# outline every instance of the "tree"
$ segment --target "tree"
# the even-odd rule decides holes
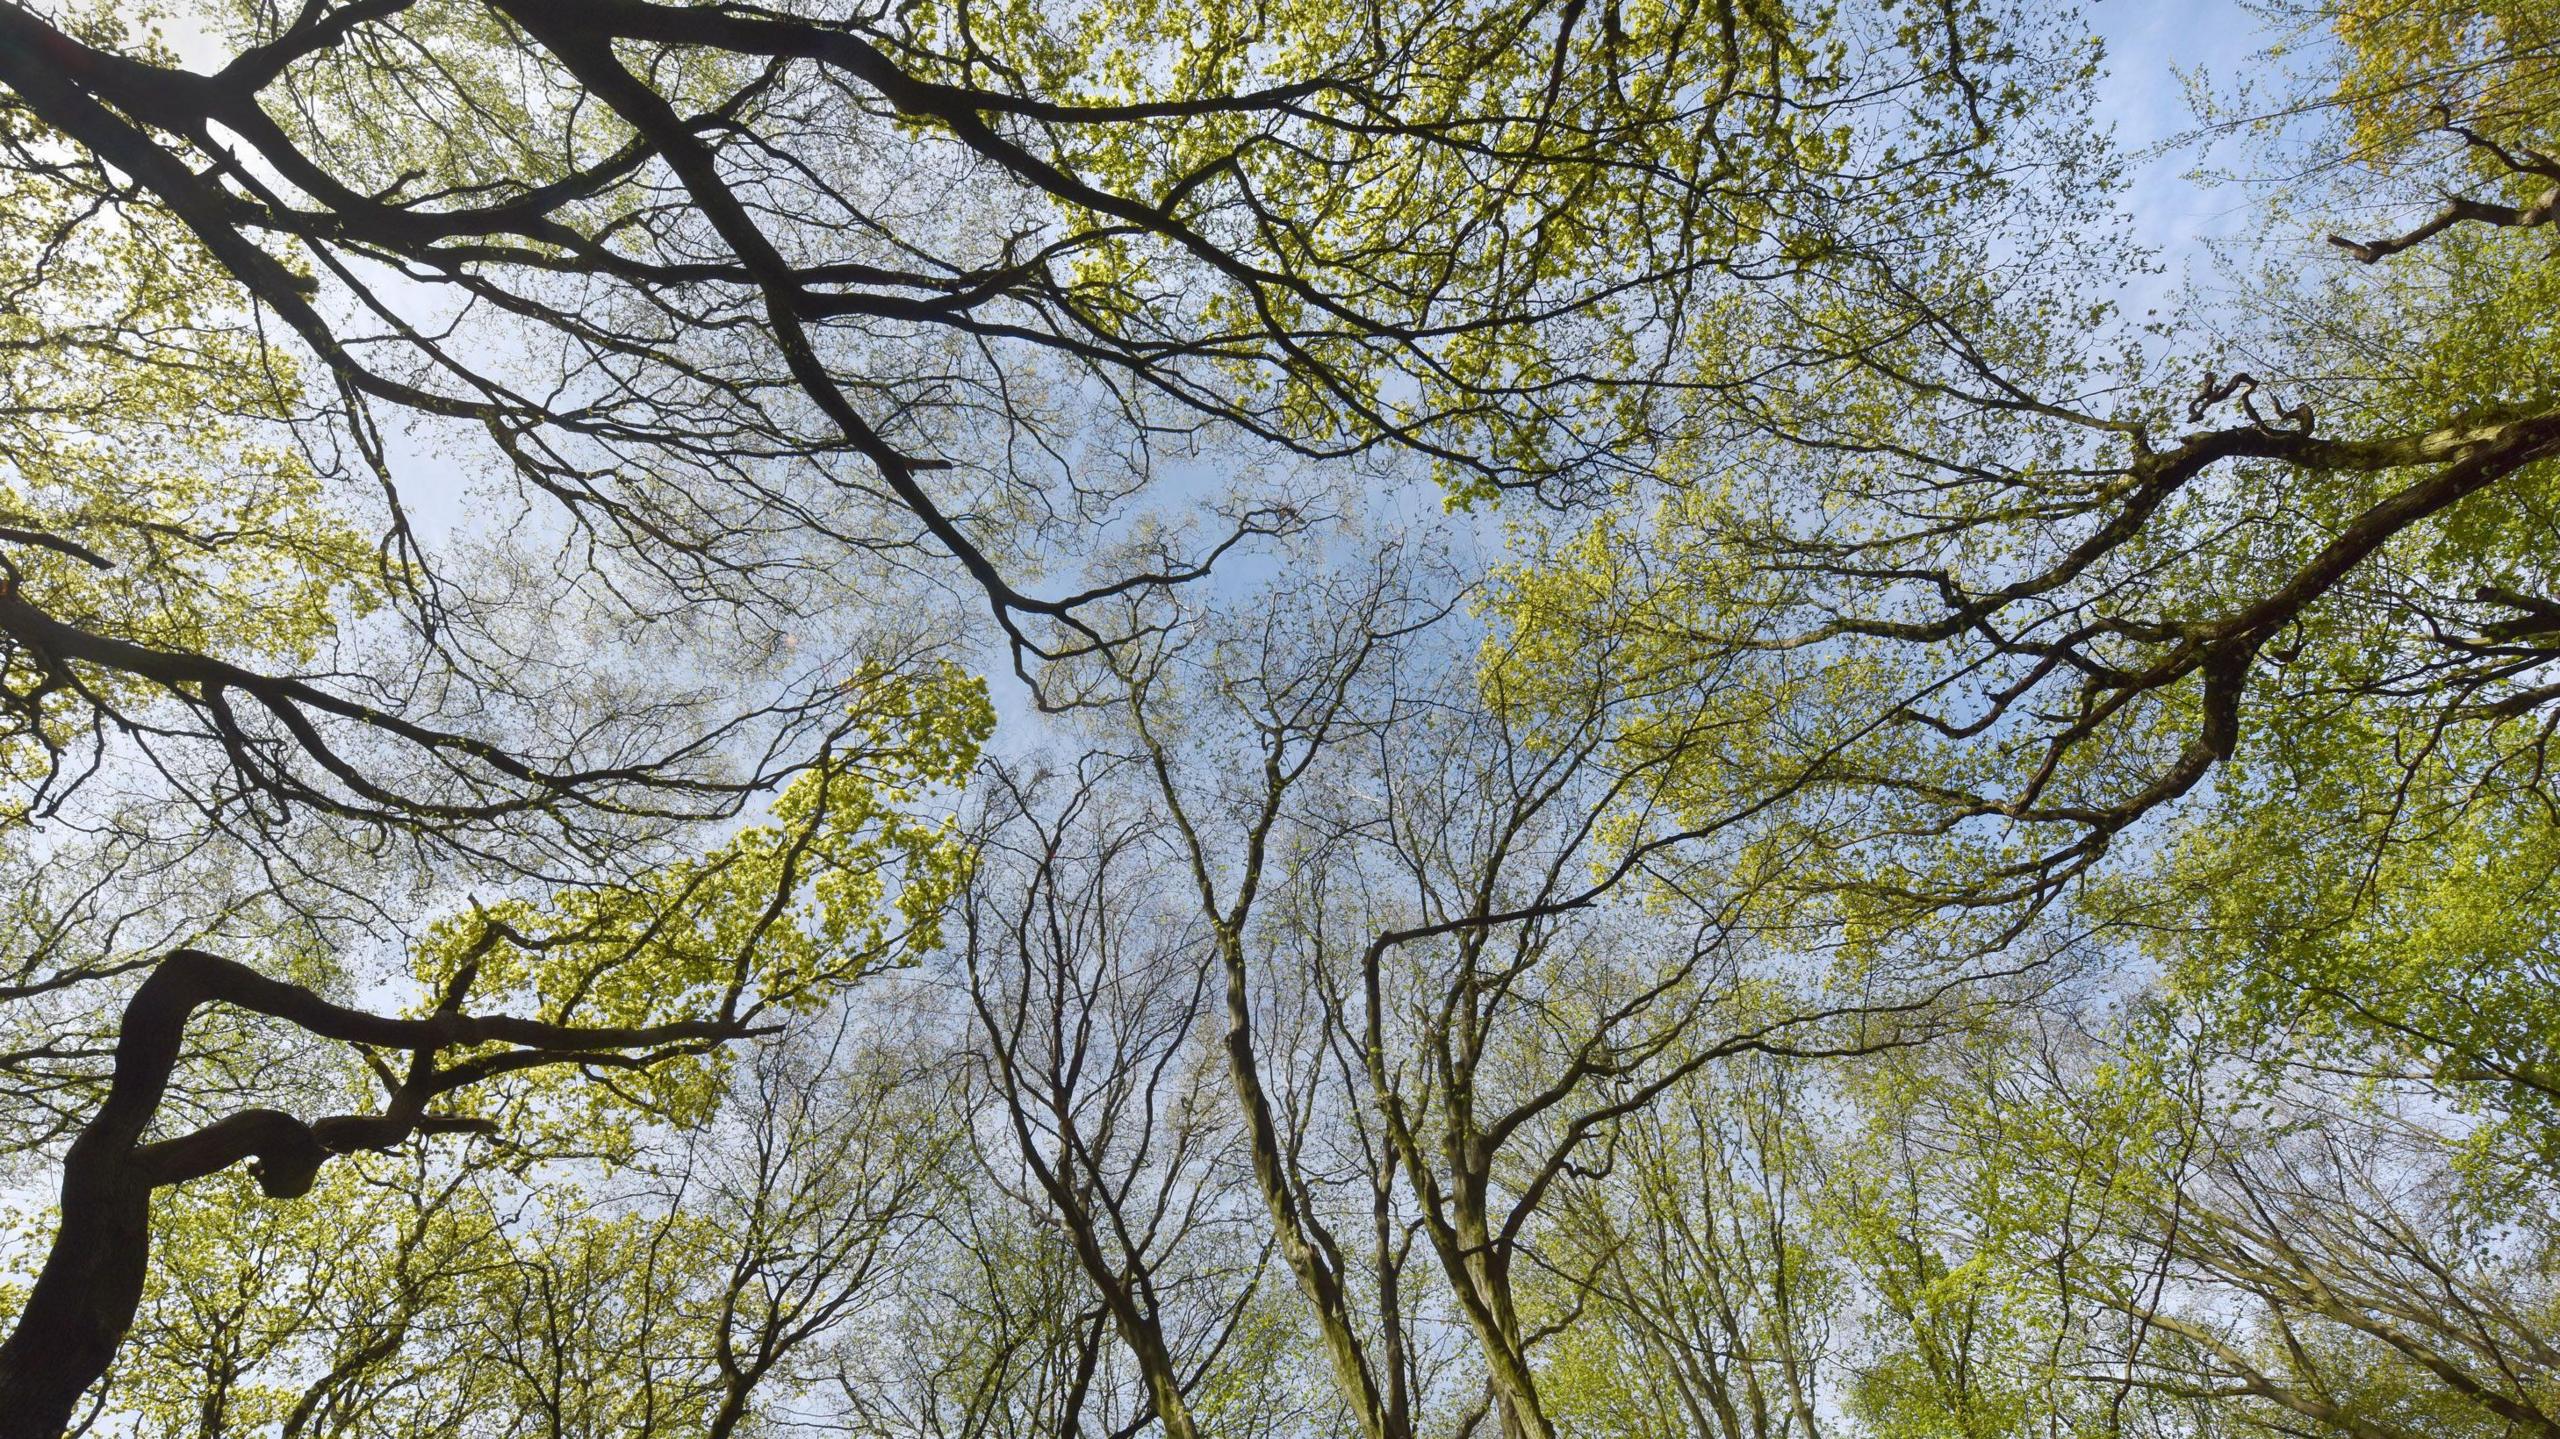
[[[1774,857],[1697,847],[1698,835],[1660,824],[1666,763],[1619,763],[1633,707],[1602,691],[1568,729],[1520,727],[1498,663],[1481,679],[1447,658],[1471,651],[1461,589],[1439,590],[1430,553],[1388,540],[1355,560],[1307,567],[1230,618],[1159,608],[1129,628],[1151,636],[1086,672],[1079,696],[1118,721],[1093,764],[1135,771],[1156,820],[1127,841],[1165,845],[1226,998],[1220,1055],[1270,1239],[1298,1289],[1348,1425],[1377,1436],[1423,1433],[1459,1375],[1479,1386],[1475,1414],[1518,1436],[1555,1432],[1542,1391],[1543,1352],[1570,1317],[1540,1323],[1529,1304],[1554,1292],[1556,1216],[1581,1179],[1608,1174],[1628,1127],[1709,1067],[1752,1054],[1843,1057],[1920,1044],[1966,1021],[1974,990],[2000,977],[1968,956],[1907,968],[1777,949],[1741,922]],[[1109,888],[1086,876],[1059,901],[1072,935],[1095,931]],[[1465,1335],[1458,1364],[1428,1351],[1432,1328]],[[1059,865],[1069,861],[1047,836],[1015,842]]]
[[[1786,394],[1711,396],[1698,417],[1712,437],[1641,497],[1558,537],[1551,565],[1522,565],[1505,600],[1529,675],[1561,669],[1555,657],[1609,643],[1616,684],[1684,740],[1702,728],[1731,737],[1693,749],[1692,822],[1798,836],[1837,862],[1807,864],[1788,887],[1850,926],[1971,925],[1972,941],[1995,947],[2082,876],[2140,855],[2217,783],[2248,784],[2260,757],[2342,726],[2367,732],[2412,773],[2440,764],[2534,788],[2548,702],[2545,491],[2560,424],[2545,377],[2547,264],[2528,213],[2426,229],[2425,239],[2331,250],[2323,273],[2292,266],[2243,292],[2221,334],[2202,304],[2145,338],[2109,316],[2114,274],[2130,263],[2071,193],[2008,229],[1874,258],[1866,307],[1823,315],[1855,349]],[[2338,182],[2299,201],[2336,212],[2389,196],[2374,168],[2444,173],[2402,113],[2414,98],[2440,92],[2474,181],[2525,184],[2497,155],[2530,166],[2544,57],[2535,9],[2341,7],[2286,11],[2337,36],[2298,99],[2317,123],[2287,162]],[[1731,368],[1786,340],[1773,322],[1738,326],[1700,364]],[[2402,21],[2436,37],[2402,44]]]
[[[1140,0],[749,6],[646,0],[226,0],[184,12],[179,50],[118,15],[0,2],[0,806],[0,1160],[61,1183],[0,1351],[0,1433],[1054,1436],[2356,1439],[2550,1431],[2555,1421],[2554,684],[2554,17],[2540,0],[2261,5],[2277,45],[2204,119],[2272,226],[2159,315],[2129,317],[2128,169],[2084,96],[2102,56],[2064,5],[1302,0],[1203,11]],[[983,758],[994,702],[962,664],[1013,668],[1028,738]]]
[[[1169,1436],[1250,1432],[1273,1417],[1253,1369],[1270,1363],[1274,1321],[1264,1290],[1271,1246],[1226,1191],[1243,1166],[1216,1068],[1201,1044],[1215,987],[1197,922],[1148,901],[1177,879],[1148,842],[1151,817],[1114,806],[1108,762],[1089,759],[1078,774],[1049,781],[997,771],[961,949],[980,1038],[975,1052],[1023,1173],[997,1162],[990,1177],[1058,1226],[1144,1385],[1131,1424],[1153,1422]]]
[[[836,1013],[745,1046],[738,1077],[710,1125],[648,1142],[620,1174],[597,1175],[575,1155],[502,1143],[345,1160],[321,1177],[330,1202],[286,1207],[263,1201],[243,1182],[176,1190],[161,1221],[162,1254],[133,1339],[103,1399],[100,1426],[143,1432],[318,1435],[364,1432],[656,1434],[740,1432],[756,1413],[779,1416],[826,1386],[838,1360],[859,1348],[858,1319],[929,1235],[928,1217],[951,1186],[956,1135],[928,1109],[944,1092],[917,1077],[930,1055]]]
[[[1679,326],[1694,296],[1804,267],[1800,196],[1847,194],[1880,216],[1970,176],[1999,62],[1976,14],[1834,34],[1830,16],[1771,7],[1609,7],[1591,23],[1508,0],[1451,15],[1307,5],[1201,31],[1172,10],[915,8],[806,15],[608,1],[570,6],[450,4],[244,6],[223,19],[231,53],[211,75],[13,4],[0,22],[1,83],[74,153],[130,177],[114,194],[165,210],[328,375],[339,419],[367,438],[382,407],[480,429],[505,465],[683,601],[916,534],[957,559],[1015,642],[1037,651],[1096,639],[1072,617],[1097,599],[1197,574],[1177,556],[1049,598],[1016,588],[985,519],[1053,507],[1070,525],[1153,465],[1152,448],[1208,425],[1313,457],[1417,453],[1472,488],[1611,471],[1650,442],[1646,397],[1664,384],[1652,325]],[[1024,385],[1076,386],[1131,437],[1126,461],[1074,414],[1029,402]],[[957,227],[899,199],[911,183],[954,197]],[[528,325],[552,360],[476,342]],[[1248,508],[1239,535],[1288,521]],[[1854,57],[1877,71],[1864,88],[1840,72]]]
[[[1997,1396],[2030,1379],[2043,1391],[1995,1432],[2018,1432],[2060,1419],[2099,1434],[2162,1426],[2189,1432],[2357,1436],[2542,1431],[2551,1421],[2549,1189],[2526,1158],[2479,1147],[2480,1130],[2448,1113],[2423,1082],[2374,1083],[2326,1073],[2323,1054],[2263,1043],[2235,1052],[2195,1010],[2167,1003],[2134,1011],[2093,1036],[2013,1027],[1994,1047],[2039,1053],[2037,1064],[2006,1067],[1992,1053],[1923,1075],[1904,1087],[1880,1130],[1931,1154],[1900,1208],[1921,1251],[1974,1233],[1973,1247],[1947,1253],[1940,1272],[2002,1317],[2046,1315],[2047,1342],[2023,1344],[2005,1327],[1970,1354],[1973,1394]],[[1961,1413],[1943,1381],[1925,1406]],[[1944,1341],[1946,1325],[1918,1330],[1919,1345]]]
[[[455,918],[420,945],[415,963],[429,999],[407,1015],[360,1010],[202,950],[179,950],[158,962],[124,1007],[108,1093],[65,1152],[59,1222],[44,1264],[0,1352],[0,1424],[50,1439],[110,1361],[144,1291],[153,1190],[206,1177],[245,1160],[267,1196],[300,1197],[334,1155],[395,1146],[419,1133],[500,1131],[485,1086],[539,1071],[633,1072],[641,1087],[631,1091],[571,1085],[545,1103],[537,1087],[524,1120],[612,1132],[614,1106],[678,1112],[707,1103],[705,1061],[723,1044],[769,1030],[772,1015],[817,1004],[870,969],[927,949],[964,862],[949,833],[895,808],[905,787],[957,780],[968,768],[991,720],[976,682],[942,675],[873,677],[865,743],[834,754],[777,802],[775,823],[749,830],[703,859],[672,865],[620,889],[573,891],[548,908],[521,901]],[[217,1004],[292,1026],[312,1039],[358,1046],[385,1091],[376,1110],[304,1120],[280,1108],[241,1107],[185,1134],[148,1138],[196,1010]],[[475,994],[508,1003],[515,1013],[466,1007]]]
[[[2048,951],[2140,995],[2146,957],[2166,968],[2166,1001],[2213,1038],[2189,1050],[2170,1030],[2101,1026],[2104,1064],[2043,1035],[1937,1076],[1886,1110],[1905,1160],[1899,1220],[1868,1232],[1868,1282],[1909,1338],[1884,1347],[1854,1391],[1876,1427],[1973,1434],[2075,1426],[2381,1434],[2543,1424],[2541,1179],[2515,1167],[2547,1152],[2548,958],[2550,478],[2560,427],[2548,389],[2547,6],[2269,7],[2309,62],[2262,132],[2295,177],[2275,211],[2327,254],[2275,256],[2265,277],[2153,327],[2166,361],[2110,354],[2127,336],[2075,254],[2008,233],[1980,250],[1940,245],[1874,269],[1873,305],[1822,317],[1862,339],[1825,385],[1715,405],[1713,445],[1512,573],[1503,671],[1567,732],[1595,691],[1649,711],[1626,753],[1670,762],[1683,823],[1796,855],[1760,901],[1769,920],[1890,953]],[[1744,325],[1710,359],[1724,366],[1775,331]],[[2157,1073],[2164,1047],[2198,1066],[2175,1083]]]
[[[1819,1439],[1852,1289],[1846,1263],[1823,1243],[1830,1230],[1818,1208],[1827,1186],[1813,1077],[1788,1060],[1759,1057],[1696,1070],[1621,1125],[1605,1164],[1571,1176],[1539,1262],[1547,1274],[1536,1287],[1555,1333],[1548,1388],[1562,1431],[1631,1436],[1712,1435],[1724,1439]]]
[[[656,890],[688,826],[730,819],[876,721],[832,641],[805,667],[787,652],[842,622],[859,579],[938,549],[988,601],[1017,663],[1119,643],[1084,616],[1189,580],[1238,539],[1300,524],[1298,505],[1244,498],[1205,541],[1163,529],[1044,598],[1009,576],[1077,556],[1161,460],[1231,443],[1311,458],[1418,456],[1474,489],[1601,473],[1644,445],[1658,374],[1645,327],[1701,289],[1796,266],[1786,207],[1808,177],[1841,181],[1890,209],[1903,172],[1962,176],[1981,129],[1961,18],[1862,36],[1897,71],[1865,91],[1833,74],[1851,43],[1781,9],[1565,16],[1499,3],[1462,17],[1311,10],[1267,17],[1282,32],[1332,41],[1274,49],[1251,27],[1194,38],[1184,15],[1064,16],[1085,49],[1062,46],[1051,16],[909,9],[838,20],[666,5],[230,7],[205,17],[226,58],[200,73],[111,17],[0,10],[11,178],[29,189],[26,355],[95,355],[112,373],[37,404],[67,435],[99,416],[182,454],[172,491],[216,497],[177,534],[130,493],[141,441],[55,443],[8,533],[14,580],[2,607],[32,805],[54,802],[75,738],[100,769],[142,758],[255,863],[320,870],[289,824],[364,846],[403,836],[511,877],[603,886],[570,913]],[[421,1056],[385,1111],[327,1128],[352,1144],[414,1132],[448,1079],[434,1052],[495,1033],[466,1011],[467,966],[416,1016],[360,1012],[208,957],[150,966],[122,957],[31,979],[45,991],[151,971],[121,1017],[136,1063],[72,1146],[73,1189],[105,1183],[128,1222],[157,1178],[128,1164],[177,1066],[188,1013],[212,1000]],[[403,498],[407,453],[467,436],[563,547],[557,576],[458,568]],[[515,1033],[536,1055],[713,1043],[745,1023],[725,1000],[712,1018]],[[637,625],[720,637],[723,684],[628,663]],[[1838,125],[1920,131],[1912,159],[1880,176],[1842,168]],[[555,1000],[588,971],[549,939],[521,966],[527,991]],[[249,508],[207,473],[258,463],[281,476],[284,507]],[[239,392],[242,436],[147,413]],[[121,1272],[75,1366],[99,1362],[132,1277]],[[1351,176],[1400,202],[1345,209],[1332,198]],[[64,1286],[39,1284],[22,1337],[45,1330]],[[310,1154],[268,1157],[279,1189],[301,1188]],[[161,320],[203,316],[206,339],[172,348]],[[939,179],[953,205],[909,207],[906,185]],[[145,615],[126,584],[194,597]],[[562,617],[604,638],[600,664],[563,634]],[[97,293],[33,303],[50,277]],[[509,920],[483,958],[520,959]],[[194,1162],[232,1157],[246,1120]],[[1630,263],[1617,234],[1659,242]]]

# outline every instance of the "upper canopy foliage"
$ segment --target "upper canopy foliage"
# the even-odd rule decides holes
[[[2255,227],[2160,304],[2132,206],[2155,193],[2094,119],[2105,56],[2067,6],[1992,0],[1276,0],[695,4],[664,0],[225,0],[165,14],[0,0],[0,873],[0,1152],[59,1203],[30,1219],[0,1367],[0,1431],[244,1434],[1614,1436],[2182,1439],[2560,1434],[2554,871],[2560,869],[2560,393],[2554,390],[2560,14],[2547,2],[2260,5],[2271,48],[2204,116]],[[996,755],[984,665],[1014,669],[1025,737]]]

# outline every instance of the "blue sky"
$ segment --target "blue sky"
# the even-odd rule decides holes
[[[2092,29],[2107,42],[2107,74],[2098,91],[2097,112],[2129,155],[2178,139],[2194,127],[2195,120],[2182,75],[2200,71],[2218,84],[2231,82],[2269,38],[2256,17],[2235,0],[2092,0],[2083,10]],[[2198,160],[2192,146],[2178,146],[2140,162],[2127,203],[2137,218],[2137,236],[2169,261],[2173,272],[2197,253],[2201,239],[2229,232],[2248,222],[2245,196],[2237,189],[2209,190],[2187,178]]]

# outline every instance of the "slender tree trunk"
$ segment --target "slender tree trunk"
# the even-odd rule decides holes
[[[1508,1265],[1493,1243],[1479,1194],[1472,1192],[1461,1202],[1455,1251],[1443,1251],[1452,1282],[1468,1287],[1474,1301],[1463,1306],[1479,1341],[1505,1439],[1553,1439],[1554,1432],[1536,1390],[1511,1293]]]
[[[1227,979],[1228,1028],[1224,1043],[1229,1077],[1245,1117],[1255,1180],[1273,1224],[1280,1251],[1310,1303],[1337,1389],[1353,1410],[1365,1439],[1407,1439],[1401,1415],[1390,1415],[1351,1320],[1341,1280],[1310,1235],[1310,1219],[1301,1215],[1289,1182],[1285,1153],[1254,1052],[1246,966],[1241,939],[1223,925],[1217,940]]]

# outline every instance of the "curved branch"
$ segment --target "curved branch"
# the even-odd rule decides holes
[[[306,1194],[331,1157],[390,1147],[421,1133],[493,1133],[487,1119],[427,1113],[428,1101],[485,1077],[539,1065],[639,1064],[765,1031],[739,1020],[694,1020],[647,1026],[578,1026],[503,1015],[471,1015],[460,1008],[477,963],[465,963],[434,1010],[422,1016],[388,1016],[348,1006],[202,950],[179,949],[165,955],[124,1007],[108,1095],[65,1154],[57,1233],[15,1326],[0,1347],[0,1439],[53,1439],[68,1421],[82,1393],[106,1370],[139,1304],[148,1264],[151,1192],[250,1160],[262,1192],[279,1199]],[[196,1010],[217,1003],[284,1021],[315,1037],[411,1053],[411,1062],[381,1113],[303,1120],[271,1107],[240,1110],[180,1137],[144,1143],[179,1060],[184,1032]],[[435,1060],[446,1049],[493,1043],[520,1046],[527,1062],[508,1065],[504,1053],[443,1070]],[[493,928],[482,945],[500,941]]]

